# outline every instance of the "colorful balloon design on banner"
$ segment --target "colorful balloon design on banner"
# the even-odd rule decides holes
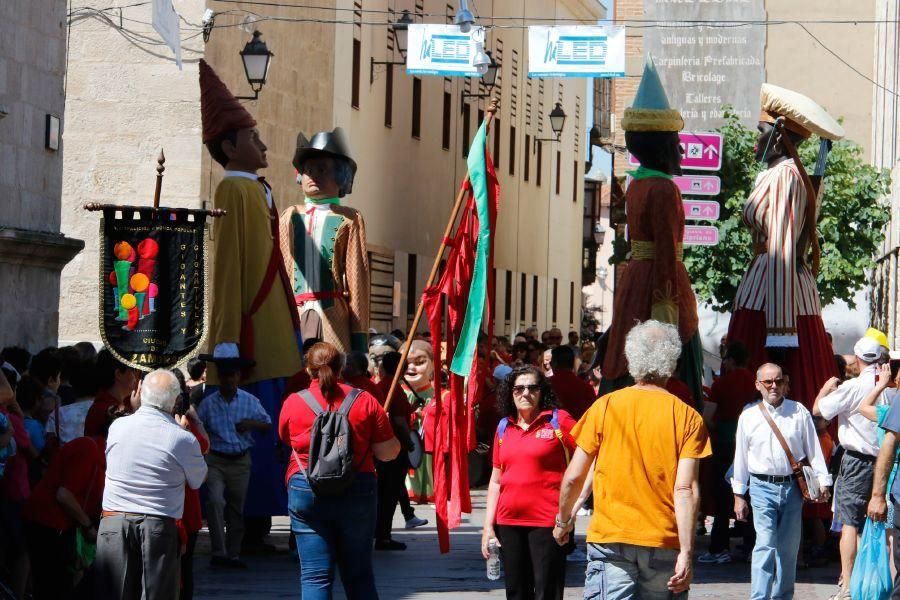
[[[157,285],[152,282],[154,275],[159,246],[157,242],[150,238],[146,238],[137,245],[137,251],[129,242],[121,241],[115,244],[113,252],[115,259],[108,280],[112,288],[118,312],[117,320],[126,322],[122,329],[133,331],[141,319],[155,312],[155,300],[159,292]]]

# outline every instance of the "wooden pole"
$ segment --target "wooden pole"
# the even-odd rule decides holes
[[[451,235],[465,196],[466,188],[465,183],[469,180],[468,171],[457,196],[449,218],[429,276],[425,286],[425,290],[434,284],[447,243]],[[397,370],[393,375],[392,382],[383,409],[388,410],[402,375],[405,371],[405,366],[411,344],[415,336],[424,308],[424,302],[420,298],[406,341]],[[499,99],[495,97],[491,99],[490,104],[486,111],[486,121],[489,127],[491,121],[498,109]],[[409,291],[414,294],[414,289]]]
[[[157,169],[157,175],[153,207],[158,210],[160,202],[163,174],[165,170],[164,164],[166,159],[162,148],[157,160],[158,164]]]

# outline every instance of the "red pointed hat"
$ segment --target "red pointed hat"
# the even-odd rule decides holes
[[[199,63],[199,77],[201,96],[202,139],[204,143],[215,140],[227,131],[245,129],[255,127],[257,123],[247,110],[241,105],[205,60],[201,59]]]

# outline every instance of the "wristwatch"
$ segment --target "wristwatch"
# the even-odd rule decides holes
[[[555,518],[555,526],[563,529],[567,528],[572,523],[574,519],[574,515],[567,521],[560,520],[560,516],[558,514]]]

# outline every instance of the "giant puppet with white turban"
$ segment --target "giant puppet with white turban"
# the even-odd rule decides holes
[[[758,125],[759,134],[755,150],[757,160],[765,162],[768,167],[760,173],[744,207],[743,221],[752,231],[754,257],[738,288],[728,334],[728,342],[742,342],[750,352],[750,368],[755,369],[764,362],[777,362],[790,375],[791,397],[811,407],[820,387],[837,372],[834,354],[823,324],[816,282],[820,253],[816,224],[820,205],[817,192],[797,153],[797,148],[813,134],[824,140],[839,140],[845,135],[842,126],[813,100],[799,93],[769,84],[763,84],[761,91],[761,112]]]

